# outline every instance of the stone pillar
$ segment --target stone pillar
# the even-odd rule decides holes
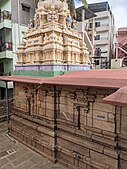
[[[55,49],[51,49],[54,50],[52,52],[53,58],[53,62],[56,63],[56,58],[55,53]]]

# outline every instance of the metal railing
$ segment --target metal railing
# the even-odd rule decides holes
[[[108,27],[109,26],[108,22],[106,25],[106,23],[104,24],[100,24],[99,26],[95,26],[95,29],[103,27]],[[92,27],[87,25],[86,24],[85,29],[90,30],[92,30]]]
[[[127,39],[122,40],[119,44],[119,47],[121,47],[125,45],[126,43],[127,45]]]
[[[109,38],[108,37],[104,37],[98,38],[95,37],[95,40],[99,41],[102,40],[108,40]]]
[[[6,43],[2,43],[0,46],[0,52],[6,51],[7,50],[12,51],[13,48],[12,43],[13,42],[4,42]]]
[[[4,72],[0,72],[0,76],[11,76],[11,72],[6,73]]]
[[[5,20],[11,20],[11,13],[8,11],[5,10],[1,12],[0,15],[0,22],[4,21]]]
[[[101,24],[100,27],[105,27],[109,26],[109,24]]]

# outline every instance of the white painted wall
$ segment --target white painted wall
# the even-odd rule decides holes
[[[22,33],[27,32],[25,31],[29,28],[26,26],[18,25],[17,23],[13,23],[12,26],[12,34],[13,48],[13,69],[16,67],[14,67],[17,61],[17,57],[16,54],[17,48],[20,43],[22,40],[24,34]]]
[[[1,11],[5,10],[11,12],[11,0],[5,0],[7,1],[3,1],[0,3],[0,7]]]

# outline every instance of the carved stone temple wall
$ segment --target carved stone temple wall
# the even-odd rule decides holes
[[[43,0],[45,1],[39,0],[38,7],[35,14],[34,21],[31,18],[29,25],[29,29],[25,34],[23,40],[19,46],[18,45],[17,56],[18,60],[17,61],[16,70],[18,71],[22,70],[27,71],[63,71],[82,70],[86,70],[90,69],[91,65],[89,58],[89,53],[87,48],[80,34],[77,30],[75,24],[75,20],[72,20],[68,6],[66,0],[62,2],[59,0]]]
[[[117,89],[109,89],[105,88],[68,86],[59,85],[59,86],[50,85],[46,85],[22,83],[14,82],[14,105],[12,112],[9,129],[10,131],[10,135],[14,137],[20,141],[33,149],[49,159],[53,162],[58,162],[70,169],[126,169],[127,163],[127,149],[126,145],[127,139],[127,126],[126,122],[127,116],[126,114],[127,108],[123,107],[108,105],[102,102],[102,99],[107,96],[114,92]]]

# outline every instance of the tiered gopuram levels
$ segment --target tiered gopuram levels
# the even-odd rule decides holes
[[[89,53],[85,43],[84,43],[80,33],[76,30],[75,21],[71,18],[69,9],[66,0],[62,2],[59,0],[43,0],[45,1],[40,0],[38,4],[38,8],[36,9],[36,13],[34,19],[34,21],[30,20],[29,27],[28,31],[25,34],[22,43],[18,46],[17,55],[18,59],[16,67],[16,70],[38,71],[64,71],[79,70],[83,70],[90,69]]]

